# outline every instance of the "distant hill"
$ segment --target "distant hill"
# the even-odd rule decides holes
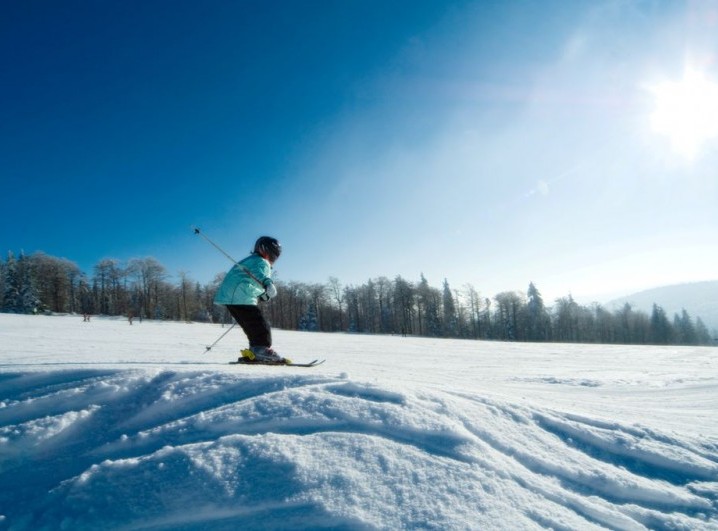
[[[708,329],[713,333],[714,337],[718,337],[718,280],[673,285],[646,290],[624,297],[609,302],[607,306],[611,308],[622,306],[627,302],[631,304],[634,309],[643,311],[650,315],[654,303],[663,308],[671,321],[676,313],[681,313],[684,308],[693,320],[700,317]]]

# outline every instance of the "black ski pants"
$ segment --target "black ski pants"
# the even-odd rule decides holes
[[[272,344],[271,327],[258,306],[252,305],[226,305],[229,312],[244,331],[249,341],[250,347],[259,346],[270,347]]]

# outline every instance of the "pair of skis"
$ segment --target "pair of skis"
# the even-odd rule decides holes
[[[247,358],[242,357],[237,360],[228,362],[231,364],[250,365],[266,365],[277,366],[300,367],[314,367],[323,364],[325,360],[316,359],[308,363],[297,363],[291,362],[287,363],[265,362],[254,360],[250,360]]]

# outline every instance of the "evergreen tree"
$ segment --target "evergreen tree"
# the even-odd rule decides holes
[[[17,260],[10,251],[6,267],[6,275],[3,311],[11,313],[35,313],[40,309],[40,302],[35,290],[32,280],[31,264],[26,256],[21,252],[20,256]]]
[[[536,287],[533,282],[530,282],[527,294],[527,316],[528,334],[527,339],[530,341],[545,341],[549,339],[550,331],[550,318],[546,309],[541,295],[539,291]]]
[[[712,341],[710,334],[706,326],[699,316],[696,320],[695,330],[696,332],[696,344],[703,345],[711,345]]]
[[[307,309],[304,315],[300,319],[299,326],[299,330],[304,331],[308,331],[315,332],[319,330],[319,327],[317,321],[316,309],[314,305],[310,304]]]
[[[693,345],[697,344],[697,334],[691,318],[687,311],[683,309],[680,316],[677,313],[674,318],[674,327],[677,339],[677,343],[681,345]]]
[[[443,285],[442,301],[443,305],[444,332],[444,336],[449,337],[457,337],[459,331],[458,316],[455,301],[447,279],[445,279]]]
[[[9,251],[5,267],[5,276],[3,300],[3,304],[2,311],[9,313],[18,313],[19,285],[17,266],[17,262],[12,251]]]
[[[3,311],[5,304],[4,302],[5,298],[6,285],[7,269],[7,265],[4,261],[0,260],[0,311]]]
[[[419,318],[419,322],[420,326],[419,331],[420,335],[435,337],[441,336],[442,328],[439,312],[439,304],[440,297],[437,290],[429,286],[427,279],[421,273],[421,279],[417,289]]]
[[[650,322],[650,335],[649,335],[651,343],[662,345],[670,344],[673,339],[673,333],[672,328],[663,308],[654,303],[653,306]]]

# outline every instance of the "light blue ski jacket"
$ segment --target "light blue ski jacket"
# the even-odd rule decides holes
[[[272,273],[271,263],[257,254],[252,254],[238,263],[227,273],[214,298],[214,304],[231,305],[257,305],[259,297],[265,293],[272,281],[271,277]]]

